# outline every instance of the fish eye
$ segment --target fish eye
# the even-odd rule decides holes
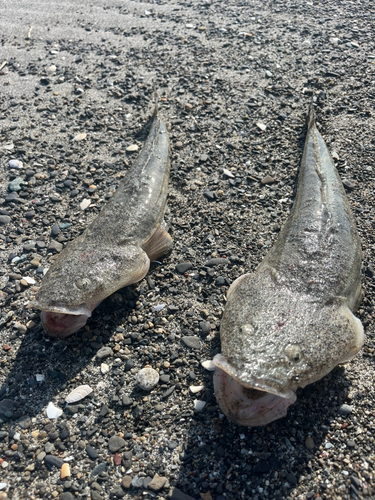
[[[82,279],[77,280],[75,284],[78,289],[83,289],[88,287],[90,283],[90,280],[86,278],[82,278]]]
[[[285,354],[291,362],[295,363],[299,363],[302,359],[302,352],[299,346],[297,345],[288,345],[285,350]]]

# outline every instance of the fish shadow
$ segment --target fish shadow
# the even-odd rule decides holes
[[[214,500],[237,500],[241,498],[250,498],[254,500],[265,498],[283,499],[289,497],[298,484],[299,491],[307,482],[313,485],[313,498],[326,492],[326,484],[324,480],[318,483],[310,480],[315,475],[316,459],[322,464],[321,472],[324,476],[324,462],[345,448],[344,444],[335,439],[334,434],[337,429],[353,426],[350,415],[339,415],[339,408],[347,399],[351,384],[343,367],[338,367],[323,379],[299,391],[297,402],[289,408],[287,416],[264,427],[246,428],[235,425],[222,415],[217,406],[213,394],[212,383],[200,398],[207,401],[203,413],[198,413],[190,420],[188,442],[180,457],[181,463],[176,486],[194,499],[209,498],[208,492]],[[306,494],[310,491],[307,486],[301,493]]]

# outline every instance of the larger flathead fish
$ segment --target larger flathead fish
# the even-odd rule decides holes
[[[163,220],[166,203],[170,167],[169,148],[169,137],[165,126],[155,110],[148,137],[139,156],[113,196],[98,216],[83,233],[67,245],[45,276],[34,302],[29,305],[40,309],[42,322],[46,332],[55,337],[65,337],[75,332],[84,325],[95,307],[104,299],[119,289],[138,281],[146,275],[151,261],[163,255],[172,245],[172,238],[161,225]]]
[[[292,211],[275,244],[254,273],[241,276],[230,287],[221,325],[221,338],[222,352],[213,359],[216,367],[214,378],[215,394],[220,407],[230,420],[240,425],[249,426],[264,425],[286,415],[287,409],[296,399],[296,390],[318,380],[330,372],[335,366],[352,358],[364,344],[363,324],[353,315],[361,299],[361,245],[349,204],[343,186],[326,145],[315,124],[313,108],[311,108],[296,197]]]

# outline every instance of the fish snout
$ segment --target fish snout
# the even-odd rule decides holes
[[[41,321],[45,332],[51,337],[60,339],[65,338],[71,335],[76,332],[85,325],[89,316],[84,314],[78,315],[66,314],[62,313],[50,312],[43,311],[41,314]]]

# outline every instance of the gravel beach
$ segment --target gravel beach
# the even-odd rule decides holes
[[[233,1],[80,1],[3,1],[1,7],[0,89],[0,499],[169,499],[178,500],[375,499],[374,302],[374,236],[375,72],[374,3],[362,1]],[[219,410],[213,393],[211,360],[220,350],[220,322],[229,286],[237,277],[256,268],[274,242],[292,206],[306,131],[306,116],[311,99],[315,99],[317,121],[346,189],[363,246],[363,299],[357,315],[365,327],[366,343],[354,360],[301,391],[286,417],[267,426],[249,429],[232,425]],[[152,265],[145,279],[114,294],[96,309],[84,329],[64,340],[55,340],[44,335],[38,311],[24,307],[35,295],[45,273],[68,242],[83,231],[110,198],[146,140],[145,126],[153,111],[156,88],[160,115],[170,129],[172,163],[166,222],[174,241],[172,252]],[[68,395],[82,385],[81,398]]]

